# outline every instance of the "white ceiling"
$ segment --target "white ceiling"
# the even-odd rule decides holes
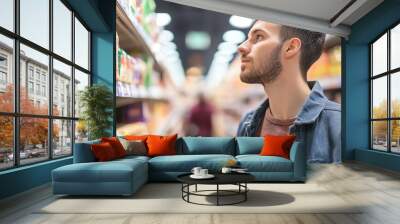
[[[240,0],[165,0],[172,2],[224,13],[238,15],[256,19],[259,19],[276,23],[322,32],[344,37],[346,37],[351,33],[350,26],[382,2],[384,0],[246,0],[248,1]],[[336,17],[336,20],[333,20],[338,13],[349,4],[350,6]]]

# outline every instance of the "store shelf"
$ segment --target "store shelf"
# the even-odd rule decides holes
[[[116,108],[121,107],[135,103],[140,102],[168,102],[168,99],[166,98],[145,97],[144,97],[116,97],[117,101],[116,102]]]
[[[129,52],[139,52],[149,56],[154,60],[154,66],[156,70],[162,73],[163,67],[160,65],[150,47],[152,45],[152,41],[135,18],[128,16],[123,8],[117,0],[117,8],[116,6],[117,15],[116,28],[119,35],[119,44],[121,48]]]

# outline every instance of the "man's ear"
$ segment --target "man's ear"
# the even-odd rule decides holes
[[[301,45],[301,41],[299,38],[296,37],[288,39],[284,45],[284,47],[285,51],[283,53],[285,58],[291,58],[295,56],[299,53],[300,53]]]

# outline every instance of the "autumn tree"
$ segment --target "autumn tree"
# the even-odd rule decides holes
[[[33,145],[42,144],[43,146],[47,143],[49,126],[48,128],[48,119],[46,118],[20,117],[20,148],[24,149],[26,145]],[[0,147],[12,149],[13,145],[13,116],[0,116]],[[29,96],[24,87],[21,86],[20,91],[20,111],[24,114],[36,114],[47,115],[48,107],[42,105],[48,105],[46,104],[34,105],[33,101],[29,100]],[[7,86],[6,91],[0,95],[0,111],[7,112],[13,112],[14,103],[14,99],[13,95],[14,91],[13,84]],[[53,138],[57,138],[59,134],[59,129],[55,124],[53,127]],[[59,113],[57,109],[54,113]]]

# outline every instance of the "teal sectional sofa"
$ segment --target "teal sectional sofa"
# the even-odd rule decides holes
[[[236,160],[241,167],[246,169],[256,177],[256,181],[263,182],[274,182],[278,181],[293,182],[304,182],[306,178],[306,155],[300,142],[294,142],[291,148],[290,159],[272,156],[262,156],[258,155],[263,145],[263,137],[180,137],[176,143],[177,155],[152,157],[140,156],[128,156],[121,159],[105,162],[96,162],[89,145],[100,142],[96,141],[75,144],[74,163],[52,170],[52,185],[54,194],[83,195],[132,195],[143,185],[148,182],[176,181],[178,175],[189,172],[194,167],[199,166],[208,169],[212,172],[217,172],[231,159]]]

